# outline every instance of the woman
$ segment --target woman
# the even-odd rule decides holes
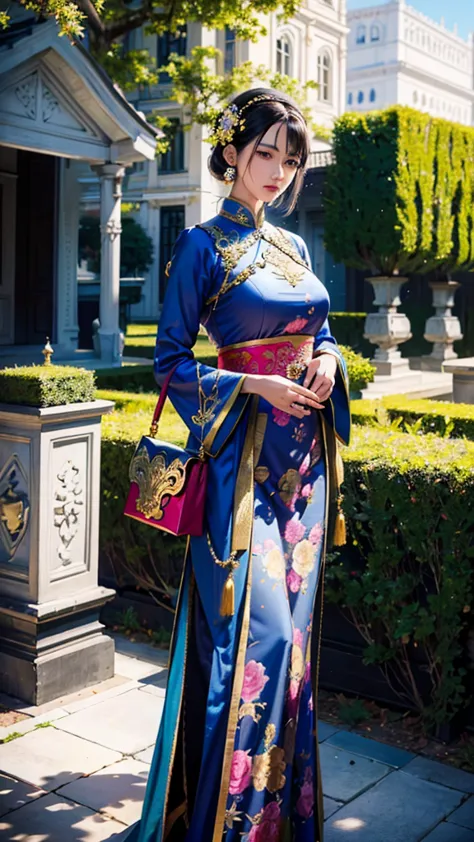
[[[325,288],[312,273],[307,248],[299,236],[282,231],[265,221],[265,205],[280,199],[292,210],[301,187],[310,146],[305,120],[295,103],[278,91],[256,88],[236,97],[217,120],[210,164],[211,174],[233,186],[217,217],[182,232],[175,245],[156,346],[155,371],[159,386],[174,366],[168,396],[191,431],[189,446],[203,447],[210,458],[204,535],[189,540],[171,650],[168,689],[140,822],[128,838],[142,842],[274,842],[322,842],[322,796],[316,727],[316,703],[324,556],[335,527],[343,525],[343,513],[336,514],[341,468],[336,439],[348,444],[350,424],[346,366],[328,325],[329,299]],[[201,322],[218,348],[218,369],[196,362],[192,352]]]

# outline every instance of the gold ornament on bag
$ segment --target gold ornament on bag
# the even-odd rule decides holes
[[[149,519],[161,520],[164,515],[163,499],[168,497],[175,496],[181,492],[184,486],[186,477],[186,466],[178,459],[174,459],[168,468],[163,454],[157,454],[151,461],[146,447],[142,447],[131,460],[129,471],[129,480],[137,484],[139,489],[139,496],[136,503],[136,509]]]

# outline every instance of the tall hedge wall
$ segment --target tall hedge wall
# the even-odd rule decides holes
[[[325,193],[326,246],[336,260],[358,268],[368,269],[374,274],[391,274],[439,269],[445,271],[474,266],[474,129],[445,121],[407,107],[396,106],[383,111],[364,114],[345,113],[336,123],[334,134],[335,163],[328,168]]]

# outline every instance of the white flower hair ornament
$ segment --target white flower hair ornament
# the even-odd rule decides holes
[[[267,102],[275,100],[275,96],[265,95],[259,95],[250,100],[244,105],[240,109],[233,103],[226,106],[223,110],[218,121],[217,127],[209,137],[213,146],[220,144],[225,146],[233,142],[236,131],[243,131],[245,127],[245,121],[242,117],[243,112],[256,102]]]

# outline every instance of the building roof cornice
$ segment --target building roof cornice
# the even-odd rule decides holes
[[[402,61],[395,61],[391,63],[372,64],[365,67],[348,69],[347,76],[347,80],[352,83],[357,79],[370,79],[375,73],[379,75],[394,75],[401,73],[423,82],[431,84],[441,83],[440,89],[444,90],[457,96],[461,96],[469,99],[474,102],[474,90],[469,87],[461,87],[450,82],[444,77],[438,77],[421,69]]]

